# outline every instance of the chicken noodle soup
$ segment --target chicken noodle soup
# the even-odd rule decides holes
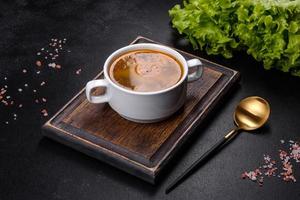
[[[135,91],[142,92],[150,92],[162,90],[166,89],[176,84],[181,78],[183,74],[183,67],[179,61],[172,56],[165,53],[159,51],[149,50],[137,50],[128,52],[118,57],[114,60],[110,66],[109,71],[109,75],[112,80],[117,84],[122,87]]]

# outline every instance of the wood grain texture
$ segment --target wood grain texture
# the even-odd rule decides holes
[[[107,142],[107,146],[113,144],[142,157],[146,160],[150,160],[162,145],[178,127],[188,119],[189,114],[207,92],[215,83],[220,78],[222,74],[218,72],[211,70],[208,68],[204,68],[204,72],[202,78],[199,80],[188,84],[187,99],[184,107],[178,112],[169,118],[159,123],[143,124],[132,122],[125,119],[120,116],[106,104],[91,104],[86,99],[73,111],[63,119],[63,122],[93,135],[101,138]],[[121,150],[119,153],[123,153]]]
[[[105,161],[130,173],[140,177],[150,182],[153,182],[158,173],[170,158],[188,137],[192,131],[205,117],[211,109],[221,97],[237,79],[238,73],[234,71],[202,59],[204,66],[203,76],[197,81],[188,84],[187,98],[184,106],[176,113],[167,119],[161,122],[149,124],[142,124],[129,121],[121,117],[106,104],[91,104],[86,100],[84,90],[80,92],[50,120],[45,125],[46,135],[53,138],[65,143],[81,151]],[[134,42],[154,42],[139,36]],[[195,56],[182,52],[181,52],[187,60],[195,57]],[[102,89],[97,89],[94,93],[102,93]],[[95,79],[103,78],[102,72]]]

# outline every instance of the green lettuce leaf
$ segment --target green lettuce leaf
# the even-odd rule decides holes
[[[227,58],[232,58],[234,50],[245,50],[257,60],[263,62],[265,69],[275,68],[300,77],[300,0],[213,0],[190,0],[183,2],[183,8],[179,5],[174,6],[169,12],[174,27],[190,41],[194,48],[204,50],[209,54],[217,55],[220,54]]]

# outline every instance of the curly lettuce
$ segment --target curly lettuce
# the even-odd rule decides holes
[[[227,58],[232,58],[234,50],[245,50],[257,60],[263,62],[265,69],[275,68],[284,72],[288,72],[296,76],[300,76],[300,0],[200,0],[183,1],[183,8],[179,5],[175,5],[169,12],[173,25],[179,32],[187,37],[194,48],[204,50],[209,54],[217,55],[220,54]]]

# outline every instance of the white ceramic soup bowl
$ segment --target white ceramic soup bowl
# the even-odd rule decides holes
[[[139,44],[135,44],[124,47],[112,53],[107,59],[104,65],[103,71],[104,73],[104,79],[89,81],[86,86],[86,95],[89,102],[94,103],[108,103],[110,107],[123,117],[131,121],[143,123],[148,123],[160,121],[168,117],[180,109],[184,105],[187,91],[187,83],[196,80],[200,78],[203,70],[201,61],[198,59],[193,59],[186,61],[182,55],[176,51],[168,47],[162,45],[146,43]],[[109,75],[109,68],[112,62],[121,55],[134,50],[150,50],[159,51],[170,55],[177,59],[181,64],[183,68],[183,74],[181,78],[177,83],[170,87],[162,90],[151,92],[140,92],[127,89],[118,85],[112,81]],[[104,94],[95,97],[92,93],[92,89],[101,87],[106,89]],[[188,72],[190,68],[195,68],[194,72],[189,74]]]

